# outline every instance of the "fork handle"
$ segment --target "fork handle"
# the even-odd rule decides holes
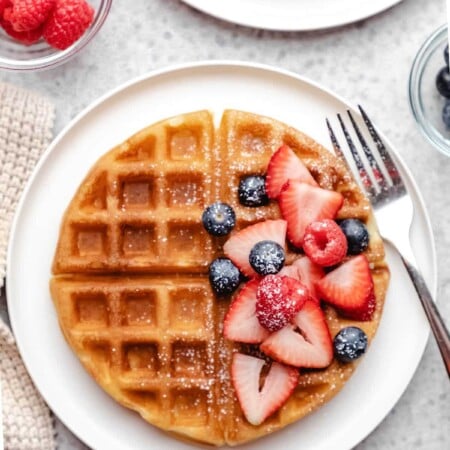
[[[401,256],[402,260],[413,283],[431,327],[444,362],[449,377],[450,379],[450,337],[449,332],[442,317],[439,312],[435,303],[422,275],[412,262],[408,261],[402,254]]]

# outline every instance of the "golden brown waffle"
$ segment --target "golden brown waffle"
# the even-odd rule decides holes
[[[222,324],[230,299],[216,299],[210,288],[207,272],[209,263],[222,253],[222,246],[226,239],[210,237],[203,228],[200,217],[206,206],[218,200],[228,202],[236,212],[238,229],[262,220],[279,218],[279,210],[275,201],[264,207],[250,208],[239,205],[237,191],[240,178],[252,174],[265,174],[270,156],[284,143],[289,145],[303,161],[321,186],[341,192],[345,199],[338,218],[361,218],[368,226],[371,238],[367,253],[374,278],[377,309],[371,322],[357,322],[343,319],[330,307],[325,309],[332,336],[349,323],[360,327],[372,338],[378,326],[390,274],[384,260],[384,247],[377,231],[370,205],[346,170],[343,164],[324,148],[300,132],[272,119],[239,111],[225,111],[219,129],[215,131],[211,113],[202,111],[183,115],[160,122],[145,129],[109,152],[98,161],[82,183],[64,216],[54,261],[51,291],[65,337],[86,368],[101,386],[120,403],[139,412],[148,422],[182,437],[216,445],[243,443],[277,430],[299,419],[327,401],[339,391],[355,368],[355,363],[344,365],[335,361],[325,370],[301,371],[299,386],[285,405],[260,426],[250,425],[244,418],[230,381],[229,371],[232,352],[256,352],[255,348],[227,341],[222,337]],[[291,251],[287,258],[293,260],[297,255]]]

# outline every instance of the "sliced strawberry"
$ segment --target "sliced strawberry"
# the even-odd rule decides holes
[[[306,256],[302,256],[293,262],[293,264],[288,266],[284,266],[280,272],[276,275],[293,278],[301,282],[308,290],[310,299],[319,302],[320,300],[314,283],[324,277],[325,273],[322,267],[314,263]]]
[[[300,281],[308,288],[310,294],[310,298],[319,303],[319,298],[315,284],[318,280],[322,279],[325,275],[324,269],[318,265],[312,262],[307,256],[304,256],[294,261],[293,266],[297,269]],[[291,265],[286,267],[292,267]]]
[[[358,308],[348,308],[344,309],[340,308],[336,308],[339,314],[345,317],[353,320],[362,321],[368,321],[372,320],[374,312],[376,308],[376,300],[373,289],[368,298],[367,303]]]
[[[241,271],[245,275],[251,277],[258,276],[249,263],[249,253],[256,243],[266,240],[270,240],[275,242],[285,249],[286,229],[287,225],[285,220],[266,220],[247,227],[234,234],[228,239],[223,248],[226,255]]]
[[[233,356],[231,371],[233,385],[242,410],[248,422],[255,426],[260,424],[268,417],[284,405],[298,384],[299,374],[297,369],[289,367],[273,362],[261,388],[261,372],[265,364],[264,360],[236,352]]]
[[[284,276],[296,279],[296,280],[300,281],[300,276],[298,267],[294,265],[290,265],[288,266],[284,266],[277,275],[282,276]]]
[[[232,302],[226,315],[225,314],[223,332],[225,337],[230,340],[246,343],[255,344],[262,342],[269,334],[267,330],[261,326],[256,316],[256,294],[259,283],[259,280],[251,280],[243,286]]]
[[[333,356],[333,349],[331,337],[325,317],[323,312],[319,305],[313,300],[308,300],[294,318],[294,324],[288,326],[272,334],[261,344],[260,349],[266,354],[272,358],[282,363],[298,367],[311,368],[322,368],[326,367],[331,363]]]
[[[371,320],[375,306],[375,300],[373,288],[373,282],[368,261],[366,256],[362,254],[354,257],[327,274],[324,278],[315,283],[319,296],[325,301],[336,307],[341,314],[356,320]]]
[[[302,247],[304,234],[306,228],[311,222],[324,219],[333,219],[343,204],[343,196],[337,192],[316,187],[306,183],[290,180],[283,188],[279,198],[279,204],[282,216],[287,222],[287,235],[290,241],[297,247]]]
[[[269,198],[276,199],[279,195],[284,184],[290,180],[297,180],[317,186],[317,183],[314,179],[309,171],[303,163],[288,145],[282,145],[272,156],[269,162],[266,178],[266,191]]]
[[[263,327],[272,332],[280,330],[289,323],[303,306],[305,302],[309,297],[309,292],[305,286],[298,280],[286,276],[268,275],[262,279],[258,286],[256,297],[256,316],[259,322]]]

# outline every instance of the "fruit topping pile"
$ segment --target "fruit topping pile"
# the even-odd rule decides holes
[[[369,247],[369,234],[365,224],[356,219],[336,220],[343,203],[343,196],[337,192],[321,188],[303,163],[289,146],[283,145],[271,158],[265,175],[251,175],[240,180],[238,194],[240,203],[251,208],[266,205],[270,200],[278,202],[282,218],[275,220],[265,220],[233,232],[237,216],[230,205],[218,202],[206,207],[202,219],[206,231],[214,236],[230,235],[223,246],[225,257],[218,258],[211,263],[209,273],[212,289],[219,296],[229,296],[243,283],[232,300],[224,319],[223,332],[226,339],[240,343],[256,345],[267,358],[263,359],[238,352],[233,355],[231,370],[232,380],[240,405],[249,423],[259,425],[286,402],[296,387],[300,376],[299,369],[323,369],[330,365],[334,357],[341,363],[352,363],[366,351],[367,337],[362,329],[353,326],[342,328],[333,340],[321,302],[330,305],[342,316],[352,320],[370,321],[376,308],[373,282],[367,258],[363,252]]]
[[[57,49],[64,50],[77,41],[84,33],[93,21],[94,9],[84,0],[0,0],[0,24],[6,33],[16,40],[26,45],[30,45],[38,41],[42,38],[51,46]]]

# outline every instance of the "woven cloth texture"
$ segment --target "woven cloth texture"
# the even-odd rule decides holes
[[[38,95],[4,83],[0,83],[0,286],[3,285],[5,275],[7,246],[9,230],[16,206],[25,184],[43,151],[51,141],[54,118],[54,107],[48,100]],[[13,336],[7,325],[0,318],[0,377],[3,405],[3,428],[4,446],[6,450],[50,450],[55,448],[53,425],[50,411],[35,388],[22,362]]]

